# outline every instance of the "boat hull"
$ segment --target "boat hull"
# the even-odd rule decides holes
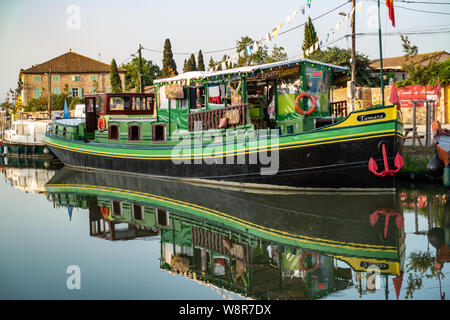
[[[186,148],[179,145],[128,145],[68,140],[47,134],[43,140],[53,153],[67,166],[142,174],[180,179],[200,180],[213,183],[222,182],[261,187],[285,187],[321,189],[326,188],[369,189],[395,189],[395,175],[383,177],[377,176],[369,170],[369,161],[372,157],[378,165],[378,172],[396,168],[394,163],[395,155],[402,152],[401,123],[397,121],[397,110],[394,106],[369,111],[352,113],[345,121],[336,125],[306,133],[267,139],[264,147],[255,147],[263,138],[252,140],[238,140],[230,144],[221,141],[209,145],[189,146],[187,154]],[[387,115],[383,121],[374,120],[361,124],[358,119],[381,113]],[[383,155],[383,144],[387,151]],[[386,160],[390,168],[385,168]]]

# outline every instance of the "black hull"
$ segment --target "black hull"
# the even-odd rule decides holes
[[[381,142],[385,143],[388,152],[389,168],[394,168],[394,157],[400,148],[395,135],[378,138],[371,138],[279,150],[279,167],[276,174],[262,175],[260,169],[270,167],[259,164],[249,164],[249,158],[246,154],[245,164],[194,164],[176,164],[169,160],[156,160],[121,158],[102,156],[76,152],[59,148],[54,146],[49,146],[52,152],[64,163],[69,166],[110,171],[119,171],[132,173],[175,178],[204,179],[215,181],[291,187],[310,188],[391,189],[395,188],[395,177],[378,177],[368,170],[368,161],[372,156],[377,162],[380,170],[384,170],[381,148]],[[236,157],[232,159],[223,159],[223,163],[237,163]]]

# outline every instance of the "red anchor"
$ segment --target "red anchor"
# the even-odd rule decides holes
[[[371,157],[369,161],[369,170],[374,174],[377,176],[385,177],[390,176],[392,176],[399,172],[402,167],[404,166],[404,162],[402,157],[398,152],[395,158],[395,163],[396,169],[394,170],[390,170],[388,164],[386,148],[385,144],[383,142],[382,146],[382,150],[384,163],[385,171],[379,172],[378,171],[378,167],[376,161]]]
[[[391,209],[379,209],[377,210],[376,210],[369,216],[372,227],[374,227],[378,221],[379,217],[380,216],[377,214],[381,214],[385,216],[384,237],[386,240],[387,238],[389,220],[391,216],[395,216],[396,218],[396,225],[398,229],[402,228],[404,224],[404,217],[399,213]]]

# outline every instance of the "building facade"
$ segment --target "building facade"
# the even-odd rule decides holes
[[[23,82],[23,86],[22,97],[25,107],[30,100],[42,97],[46,97],[50,94],[67,94],[72,97],[81,97],[85,94],[90,93],[102,93],[111,92],[110,65],[84,56],[71,51],[43,63],[21,71],[21,78]],[[119,68],[118,69],[123,89],[125,82],[125,69]]]

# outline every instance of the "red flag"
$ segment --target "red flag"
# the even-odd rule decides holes
[[[389,9],[389,17],[392,22],[392,26],[395,27],[395,22],[394,5],[394,0],[386,0],[386,5]]]
[[[389,101],[393,104],[399,106],[400,106],[400,103],[397,90],[395,85],[395,81],[393,81],[392,84],[391,88]]]

